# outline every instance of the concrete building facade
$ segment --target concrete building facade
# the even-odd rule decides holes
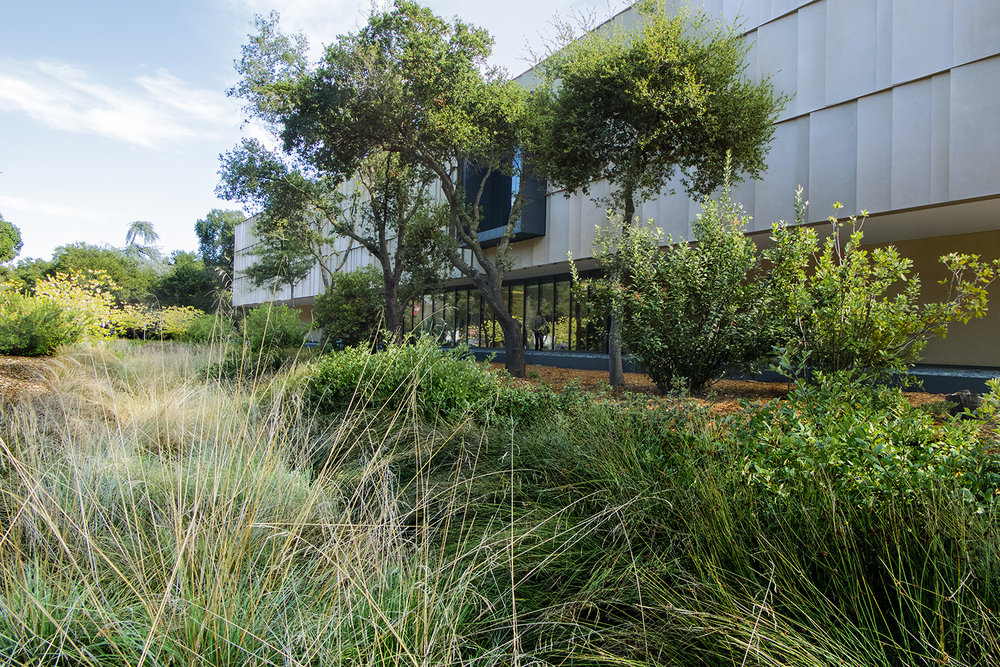
[[[692,4],[727,22],[738,22],[751,44],[747,74],[752,78],[770,75],[778,91],[793,96],[777,121],[765,177],[737,185],[733,195],[753,218],[749,233],[763,238],[775,220],[792,219],[795,188],[801,184],[810,203],[807,222],[824,234],[835,202],[842,203],[841,215],[867,210],[870,215],[864,227],[866,243],[892,243],[914,261],[929,300],[941,294],[936,281],[945,275],[936,258],[948,252],[976,252],[987,258],[1000,257],[1000,3],[996,0],[703,0]],[[605,213],[588,198],[550,189],[545,196],[545,234],[516,243],[508,291],[510,308],[527,323],[541,310],[552,324],[545,343],[552,349],[595,350],[601,346],[582,304],[573,303],[568,286],[569,252],[587,269],[596,227],[604,223]],[[486,347],[497,344],[486,313],[470,291],[457,280],[449,293],[429,297],[409,310],[409,324],[433,322],[451,338]],[[1000,368],[1000,298],[993,296],[988,318],[954,328],[945,341],[933,341],[924,354],[926,363]],[[651,219],[675,239],[688,238],[699,204],[681,195],[664,195],[639,207],[640,219]],[[246,305],[268,300],[272,295],[250,288],[239,274],[253,255],[237,252],[234,303]],[[317,272],[296,288],[299,305],[307,305],[322,287]],[[237,229],[237,250],[253,247],[249,222]],[[363,251],[352,250],[345,269],[361,267],[367,260]],[[633,20],[629,9],[612,20]],[[288,290],[273,297],[288,300]]]

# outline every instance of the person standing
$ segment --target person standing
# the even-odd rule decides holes
[[[534,318],[532,324],[532,331],[534,338],[534,350],[542,350],[544,346],[544,333],[546,326],[546,318],[539,312]]]

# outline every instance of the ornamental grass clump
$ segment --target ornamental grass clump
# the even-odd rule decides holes
[[[376,385],[355,384],[354,406],[317,412],[309,364],[250,381],[206,379],[201,370],[219,348],[169,342],[140,345],[114,341],[66,349],[45,365],[48,392],[0,402],[0,661],[5,664],[128,665],[723,665],[989,665],[1000,652],[1000,523],[989,487],[997,443],[993,430],[967,421],[930,422],[901,406],[894,392],[845,400],[848,382],[795,392],[790,413],[775,403],[722,416],[685,397],[570,393],[535,405],[536,419],[521,421],[495,409],[488,420],[471,419],[466,407],[423,401],[435,391],[475,384],[487,372],[474,362],[431,391],[433,344],[414,345],[423,355],[367,360],[396,381],[386,401],[362,403]],[[936,458],[906,458],[891,476],[892,460],[868,461],[858,437],[878,433],[899,449],[932,445]],[[844,433],[837,456],[812,474],[791,457],[827,447]],[[746,467],[749,460],[778,471],[794,481],[779,489]],[[964,464],[974,453],[982,464],[974,471]],[[993,394],[984,403],[993,411],[1000,402]],[[981,449],[960,450],[963,438]]]
[[[491,462],[482,474],[475,463],[484,443],[417,425],[413,403],[380,421],[345,418],[344,425],[314,422],[294,388],[276,375],[265,392],[256,385],[203,380],[197,358],[181,364],[177,355],[193,354],[191,345],[141,346],[82,347],[55,360],[50,395],[0,405],[3,421],[0,449],[0,658],[5,664],[168,665],[507,664],[569,649],[558,628],[537,615],[522,621],[514,589],[532,572],[588,533],[576,523],[537,510],[509,522],[514,471]],[[315,468],[307,451],[323,446],[336,465]],[[413,460],[405,473],[394,462],[402,457]],[[440,451],[455,452],[441,461],[431,458]]]

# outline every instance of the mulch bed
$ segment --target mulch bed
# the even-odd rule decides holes
[[[46,379],[51,373],[48,369],[52,361],[47,359],[38,357],[18,357],[0,356],[0,400],[12,400],[19,397],[28,396],[39,396],[49,391],[49,384]]]
[[[712,384],[705,393],[694,397],[695,402],[708,406],[716,413],[727,414],[738,410],[740,401],[758,403],[785,397],[791,386],[786,382],[763,382],[751,380],[721,379]],[[532,384],[545,384],[560,392],[567,383],[576,381],[583,390],[596,391],[602,383],[606,385],[608,381],[608,371],[568,369],[529,364],[524,382]],[[647,375],[640,373],[625,373],[626,386],[620,391],[646,394],[655,396],[662,393]],[[916,406],[944,401],[944,395],[921,392],[906,392],[910,404]],[[493,367],[502,369],[504,364],[492,363]]]
[[[788,383],[724,379],[714,383],[704,395],[694,397],[697,402],[711,407],[714,412],[729,413],[739,409],[740,400],[756,403],[785,397],[789,389]],[[0,400],[11,400],[19,396],[38,396],[49,391],[46,378],[51,360],[43,358],[9,357],[0,356]],[[562,391],[566,383],[577,382],[583,391],[597,391],[602,383],[606,385],[608,380],[607,371],[569,369],[535,365],[528,365],[526,379],[517,382],[548,385],[557,391]],[[625,373],[626,386],[621,391],[655,396],[662,393],[647,375],[639,373]],[[906,395],[912,405],[916,406],[943,401],[945,395],[909,391]],[[494,368],[503,368],[502,364],[493,363]]]

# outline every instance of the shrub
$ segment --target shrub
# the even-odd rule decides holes
[[[718,201],[705,199],[702,212],[693,224],[694,243],[677,242],[668,237],[669,248],[659,248],[662,231],[653,227],[637,228],[611,224],[599,233],[594,254],[611,277],[597,280],[593,294],[599,307],[620,313],[623,344],[659,387],[669,389],[678,381],[696,391],[726,370],[756,362],[789,336],[788,297],[794,292],[789,285],[800,278],[811,248],[810,231],[774,225],[774,247],[761,253],[744,233],[748,217],[726,192]]]
[[[866,250],[861,248],[863,224],[866,214],[863,210],[860,219],[852,215],[846,223],[851,232],[845,243],[841,239],[841,230],[845,224],[831,216],[832,232],[815,258],[815,268],[797,299],[791,301],[797,336],[788,345],[789,358],[798,358],[797,366],[832,372],[854,369],[878,378],[894,373],[903,373],[916,362],[931,336],[945,337],[951,323],[982,317],[987,311],[987,289],[1000,269],[1000,259],[989,262],[982,261],[978,255],[949,254],[939,258],[951,275],[940,283],[948,286],[948,297],[942,302],[919,304],[921,288],[919,277],[911,272],[912,261],[904,257],[892,246]]]
[[[142,304],[125,304],[112,310],[111,316],[114,324],[114,332],[118,337],[144,340],[158,337],[161,322],[159,312]]]
[[[413,345],[390,345],[383,351],[371,352],[364,345],[326,354],[317,364],[305,390],[306,400],[323,412],[342,412],[352,405],[396,409],[411,398],[426,419],[442,417],[453,422],[472,416],[482,420],[498,415],[513,417],[519,423],[530,423],[543,414],[554,396],[552,392],[507,385],[500,374],[477,362],[464,349],[441,350],[432,337],[423,337]]]
[[[57,273],[37,282],[35,288],[36,296],[60,306],[73,320],[76,327],[80,330],[82,339],[90,341],[107,339],[113,336],[116,330],[117,306],[113,293],[117,287],[115,282],[103,271],[86,271],[72,274]]]
[[[160,321],[160,332],[164,338],[177,339],[182,339],[191,325],[198,317],[207,315],[202,311],[190,306],[168,306],[159,311]]]
[[[233,329],[230,319],[215,315],[203,313],[193,318],[185,331],[181,336],[182,341],[194,343],[205,343],[214,340],[227,340],[232,333]]]
[[[377,335],[380,323],[383,317],[382,306],[383,301],[381,277],[373,266],[357,271],[334,274],[329,290],[315,298],[315,324],[325,330],[328,339],[335,342],[338,348],[369,342]]]
[[[744,473],[751,484],[781,496],[797,495],[811,488],[822,488],[854,506],[866,506],[891,497],[905,500],[943,486],[965,500],[986,506],[1000,488],[1000,460],[988,450],[993,445],[975,422],[949,419],[939,423],[926,411],[911,407],[899,387],[861,384],[856,373],[816,374],[812,384],[799,380],[787,401],[774,401],[752,412],[749,420],[732,434],[736,447],[745,447]]]
[[[71,315],[58,304],[42,298],[25,296],[12,292],[1,292],[0,297],[0,353],[8,355],[31,356],[51,355],[59,345],[68,344],[79,340],[82,332],[74,323]]]
[[[301,346],[308,327],[301,321],[297,310],[281,304],[265,304],[252,309],[247,314],[242,323],[242,331],[247,344],[251,349],[257,351]]]

